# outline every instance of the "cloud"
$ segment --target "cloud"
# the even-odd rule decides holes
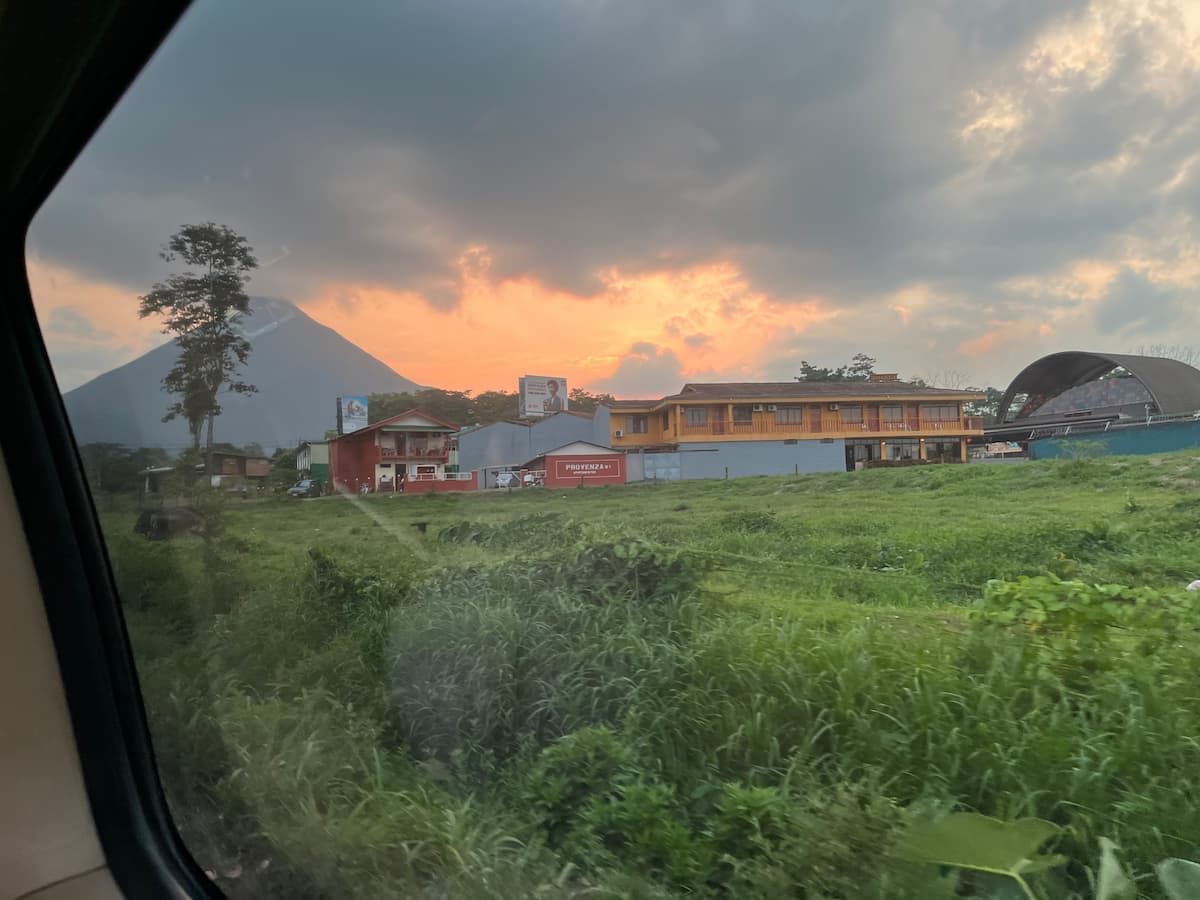
[[[51,310],[45,321],[45,326],[47,330],[57,335],[93,340],[104,340],[112,337],[112,333],[96,326],[81,309],[76,306],[60,306]]]
[[[32,296],[60,388],[67,391],[165,341],[154,321],[139,319],[137,296],[112,284],[87,278],[69,268],[48,263],[36,257],[29,257],[25,263]]]
[[[682,364],[674,352],[648,342],[637,342],[630,347],[628,353],[621,358],[614,372],[609,376],[597,382],[597,388],[621,397],[638,398],[651,398],[675,393],[683,385]]]
[[[683,338],[684,342],[689,348],[698,349],[708,345],[712,339],[712,336],[704,333],[695,333],[687,335]]]
[[[1177,300],[1175,292],[1157,285],[1143,275],[1126,268],[1122,270],[1112,283],[1106,295],[1095,307],[1095,317],[1098,328],[1105,332],[1116,334],[1126,333],[1155,320],[1161,321],[1165,313],[1169,314]]]
[[[54,367],[55,377],[61,391],[65,392],[80,385],[128,360],[134,355],[130,346],[121,344],[105,345],[89,345],[61,346],[54,356]]]
[[[136,295],[164,274],[156,249],[184,221],[219,220],[247,235],[266,265],[254,275],[253,292],[300,300],[342,329],[384,346],[378,324],[455,314],[481,323],[479,297],[498,286],[514,305],[491,312],[493,322],[539,323],[547,301],[631,311],[630,285],[676,292],[656,305],[658,321],[594,330],[594,340],[570,342],[594,373],[612,365],[640,335],[671,351],[687,372],[787,370],[793,337],[811,360],[853,347],[926,369],[972,345],[978,380],[1003,380],[1018,350],[1003,342],[969,345],[984,333],[1029,333],[1051,348],[1056,340],[1141,338],[1191,321],[1187,305],[1144,293],[1153,316],[1095,307],[1068,283],[1079,265],[1143,272],[1160,286],[1200,278],[1200,252],[1188,245],[1200,196],[1200,28],[1187,3],[1110,0],[951,4],[720,2],[713,0],[559,0],[368,3],[353,16],[334,17],[313,0],[285,6],[207,4],[192,9],[39,214],[29,247],[45,263]],[[459,332],[447,328],[433,346],[396,345],[395,367],[410,373],[406,358],[451,353]],[[494,356],[523,372],[535,347],[522,345],[523,362],[496,346]]]

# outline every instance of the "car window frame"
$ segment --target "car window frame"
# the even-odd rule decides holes
[[[0,374],[7,386],[9,421],[20,425],[0,430],[0,453],[13,476],[11,485],[44,604],[95,828],[111,875],[123,895],[130,898],[223,897],[193,860],[171,818],[158,775],[132,654],[96,513],[34,309],[26,267],[26,236],[32,218],[190,4],[187,0],[82,0],[65,13],[50,4],[9,4],[0,23],[0,79],[23,87],[0,97],[0,120],[14,139],[0,150]]]

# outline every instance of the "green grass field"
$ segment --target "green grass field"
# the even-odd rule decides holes
[[[131,533],[135,513],[118,503],[102,514],[129,620],[167,794],[189,844],[227,892],[244,897],[1007,897],[1015,882],[1001,876],[909,862],[895,848],[908,829],[955,809],[1011,820],[1038,816],[1059,826],[1047,848],[1067,860],[1028,880],[1035,897],[1090,897],[1101,837],[1114,840],[1143,897],[1162,896],[1151,870],[1164,857],[1200,858],[1200,703],[1195,630],[1184,586],[1200,575],[1200,454],[1161,457],[880,470],[852,474],[489,494],[206,502],[207,535],[153,544]],[[1137,594],[1058,585],[1054,580],[1147,589]],[[1004,593],[985,584],[1052,575]]]

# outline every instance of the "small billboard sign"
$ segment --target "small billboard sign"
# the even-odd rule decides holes
[[[605,457],[596,456],[580,458],[564,457],[557,457],[553,459],[555,477],[562,480],[583,480],[620,478],[623,474],[620,456]]]
[[[521,418],[545,416],[568,410],[568,389],[566,379],[560,377],[534,376],[526,375],[519,378],[519,409]]]
[[[368,396],[345,396],[338,398],[338,434],[349,434],[366,427],[369,423],[368,414]]]

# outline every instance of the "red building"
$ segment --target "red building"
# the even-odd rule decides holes
[[[347,493],[472,491],[477,489],[476,473],[458,473],[454,464],[456,426],[420,410],[414,409],[329,441],[330,478],[335,490]]]
[[[550,451],[530,465],[531,469],[545,468],[544,483],[547,487],[568,487],[626,483],[627,478],[625,453],[585,441],[576,441]]]

